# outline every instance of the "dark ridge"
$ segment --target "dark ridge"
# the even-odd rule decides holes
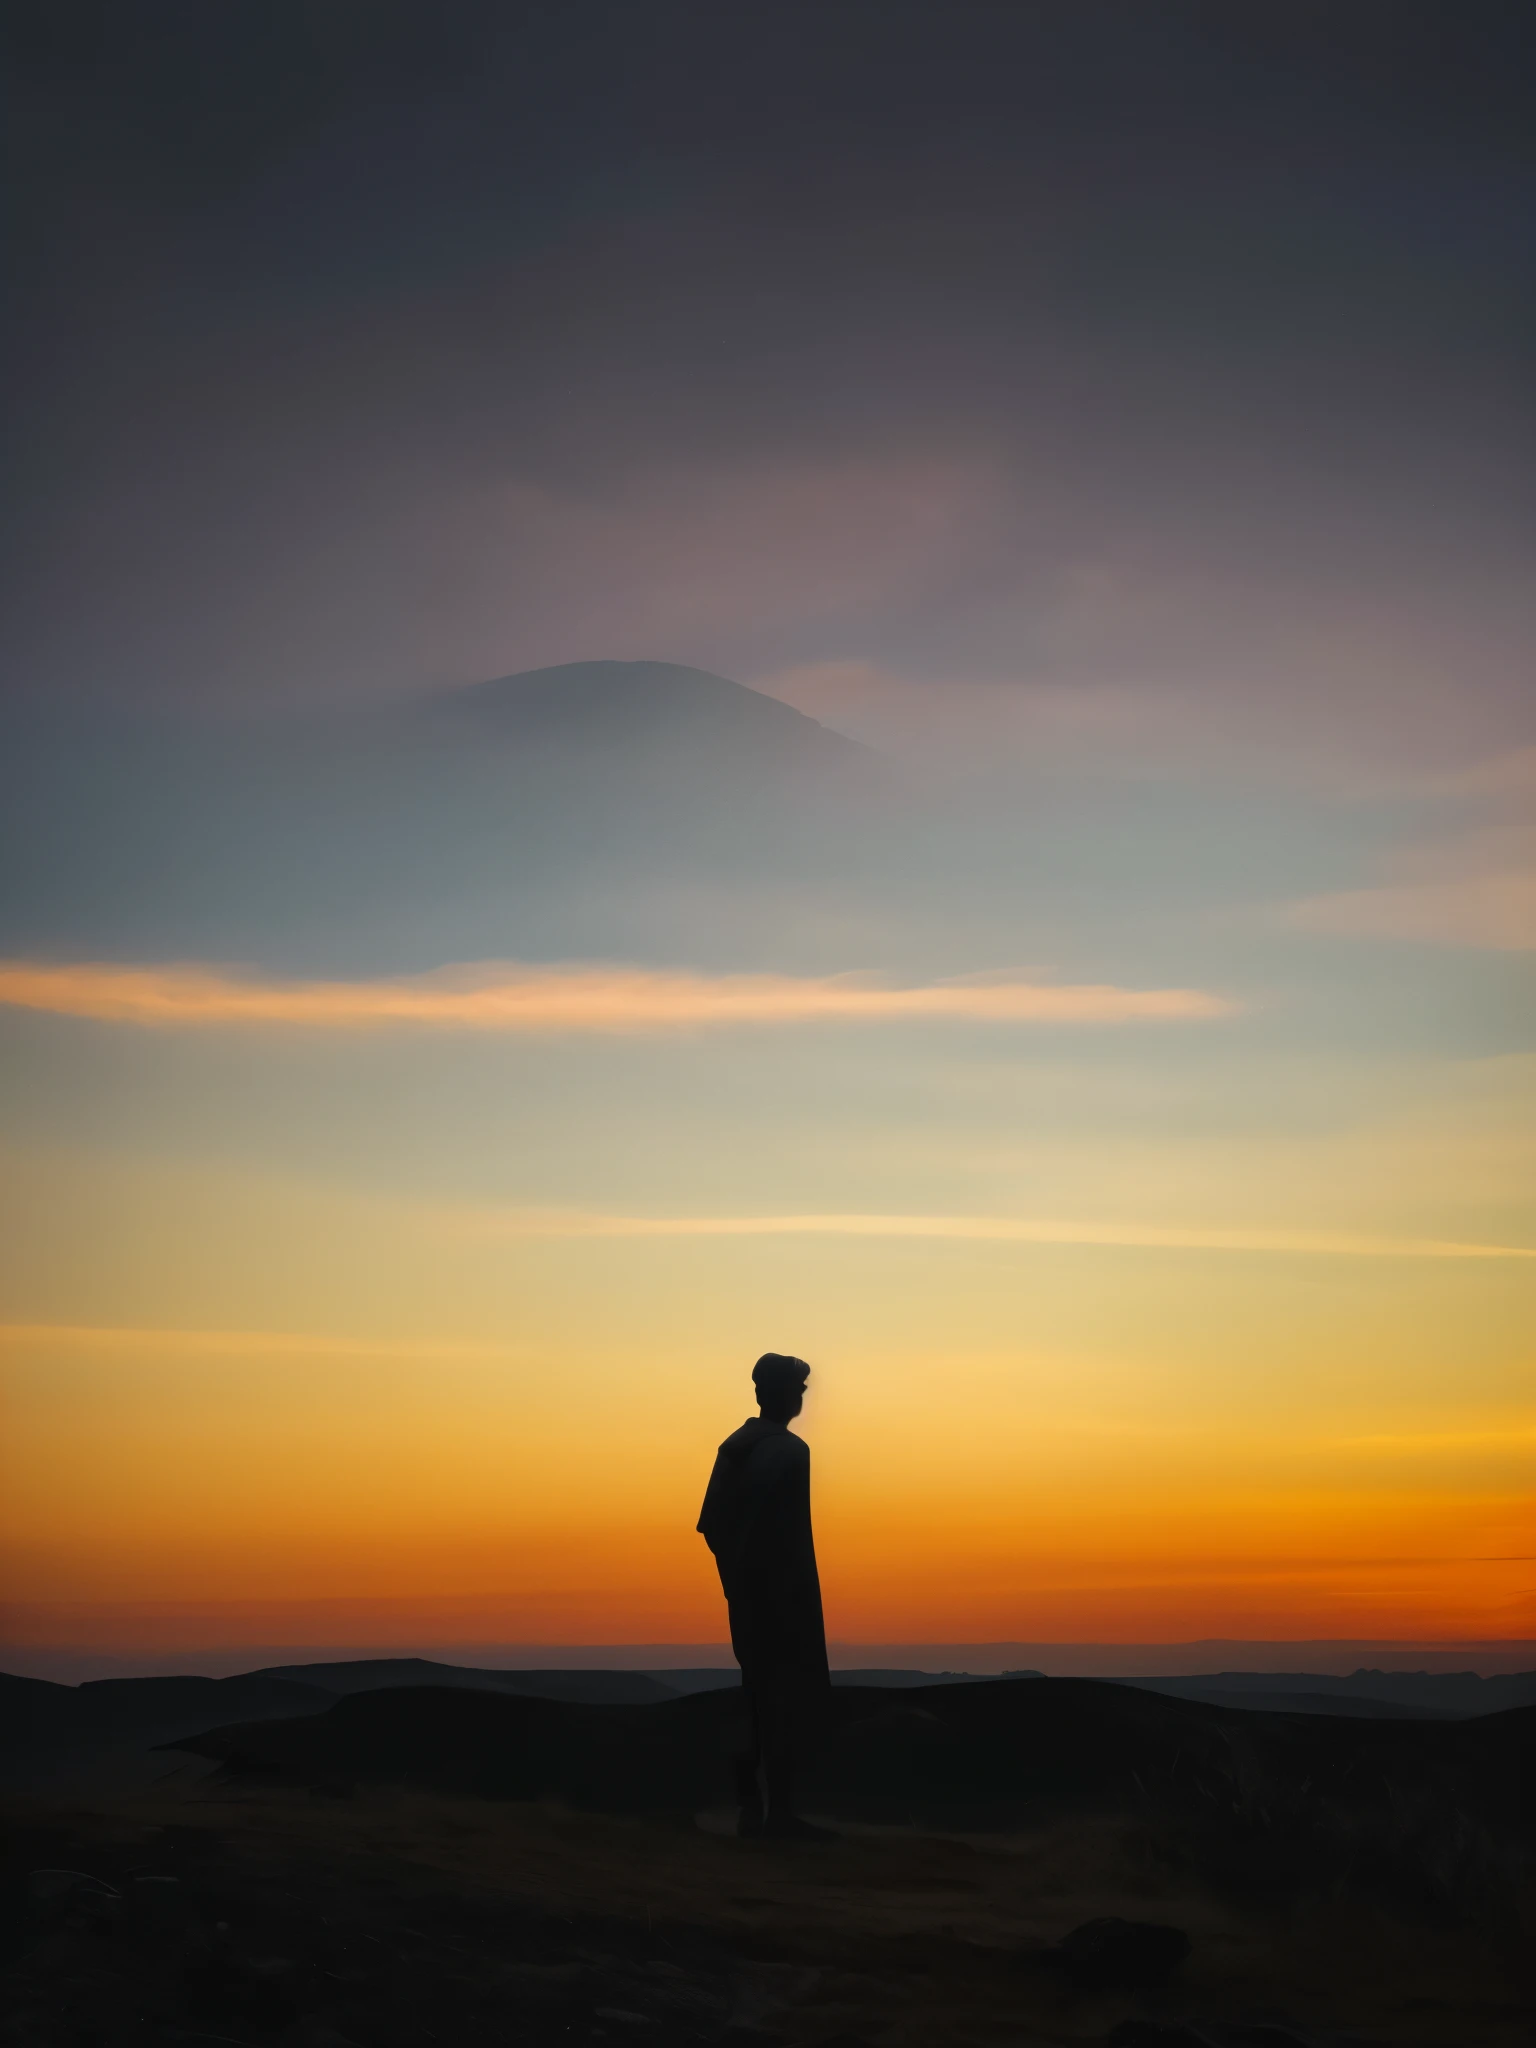
[[[806,1809],[834,1819],[977,1830],[1033,1826],[1072,1815],[1138,1814],[1185,1839],[1190,1859],[1224,1883],[1274,1889],[1347,1881],[1390,1893],[1480,1895],[1528,1856],[1536,1823],[1536,1782],[1531,1769],[1536,1707],[1458,1722],[1279,1714],[1176,1699],[1104,1681],[1033,1679],[889,1690],[841,1688],[831,1692],[826,1732],[804,1773]],[[585,1706],[476,1690],[423,1687],[355,1694],[314,1718],[226,1727],[168,1745],[220,1763],[229,1777],[334,1790],[381,1782],[492,1799],[560,1801],[576,1808],[614,1812],[691,1812],[730,1804],[730,1761],[746,1733],[739,1693],[708,1691],[653,1707]]]
[[[164,1762],[153,1749],[232,1717],[274,1723],[285,1716],[314,1716],[335,1702],[336,1694],[322,1687],[258,1673],[220,1679],[192,1676],[101,1680],[70,1686],[0,1674],[0,1787],[27,1792],[104,1793],[143,1789],[167,1772]]]
[[[677,1691],[656,1676],[636,1671],[573,1669],[516,1670],[454,1666],[420,1658],[354,1660],[270,1668],[254,1675],[282,1682],[299,1681],[340,1696],[388,1688],[429,1686],[486,1690],[577,1703],[620,1705],[650,1705],[675,1697]],[[731,1673],[732,1681],[739,1684],[739,1673]]]
[[[871,1687],[900,1690],[932,1685],[986,1682],[990,1675],[955,1671],[931,1671],[899,1667],[857,1667],[831,1671],[831,1682],[834,1687]],[[736,1665],[655,1669],[649,1673],[672,1693],[684,1694],[741,1687],[741,1674]],[[1013,1672],[1000,1674],[1004,1678],[1043,1676],[1038,1672]]]
[[[1179,1697],[1210,1699],[1234,1705],[1268,1705],[1278,1710],[1380,1715],[1383,1719],[1405,1714],[1429,1718],[1478,1716],[1536,1702],[1536,1671],[1505,1673],[1484,1677],[1474,1672],[1387,1671],[1362,1668],[1346,1676],[1316,1673],[1231,1671],[1188,1675],[1127,1677],[1118,1682]],[[1281,1695],[1290,1701],[1305,1696],[1312,1704],[1279,1709]]]
[[[420,1686],[499,1692],[570,1702],[647,1705],[675,1698],[675,1692],[658,1679],[631,1671],[526,1671],[479,1670],[410,1658],[349,1661],[267,1669],[224,1679],[184,1676],[105,1679],[72,1686],[0,1674],[0,1785],[18,1789],[106,1793],[144,1787],[167,1771],[156,1749],[219,1724],[268,1722],[322,1712],[344,1695],[387,1687]]]
[[[1444,1721],[1473,1718],[1458,1708],[1423,1703],[1397,1702],[1357,1696],[1299,1691],[1237,1691],[1194,1685],[1165,1688],[1166,1696],[1201,1701],[1241,1711],[1317,1715],[1370,1720]]]
[[[317,1683],[296,1681],[284,1675],[255,1673],[221,1679],[185,1676],[92,1680],[75,1687],[0,1673],[0,1734],[7,1747],[113,1735],[143,1728],[196,1728],[208,1725],[210,1718],[234,1715],[253,1718],[314,1714],[333,1703],[336,1692]]]
[[[177,1746],[224,1762],[236,1775],[404,1782],[495,1797],[561,1797],[579,1806],[632,1810],[697,1807],[727,1790],[727,1760],[744,1718],[739,1691],[711,1690],[652,1707],[574,1705],[524,1696],[432,1686],[354,1693],[323,1714],[294,1723],[256,1723],[214,1730]],[[925,1687],[901,1691],[847,1687],[832,1692],[831,1737],[816,1774],[818,1795],[831,1811],[889,1818],[893,1799],[904,1813],[920,1790],[913,1767],[925,1757],[926,1800],[996,1812],[1129,1786],[1138,1764],[1153,1765],[1176,1732],[1251,1717],[1090,1681],[1028,1680]]]

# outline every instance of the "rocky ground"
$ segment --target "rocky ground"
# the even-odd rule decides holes
[[[1110,2041],[1128,2048],[1528,2047],[1536,2001],[1527,1954],[1533,1900],[1507,1896],[1476,1909],[1410,1911],[1337,1893],[1236,1901],[1212,1888],[1147,1821],[1102,1814],[985,1836],[849,1823],[829,1846],[737,1842],[724,1815],[624,1816],[377,1787],[336,1792],[199,1780],[194,1765],[148,1795],[69,1808],[16,1803],[5,1816],[6,2041],[13,2048],[188,2048],[221,2042],[288,2048],[492,2048],[606,2042],[808,2048],[1022,2048]],[[1189,1938],[1140,1961],[1114,1931],[1062,1952],[1063,1936],[1103,1916],[1178,1928]]]

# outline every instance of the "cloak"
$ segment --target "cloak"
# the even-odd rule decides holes
[[[733,1652],[744,1669],[769,1667],[826,1685],[829,1681],[822,1605],[811,1524],[809,1447],[784,1425],[753,1417],[720,1445],[697,1526],[716,1560],[729,1611]]]

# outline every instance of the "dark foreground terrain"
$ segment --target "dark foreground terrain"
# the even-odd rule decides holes
[[[1236,1710],[1081,1680],[836,1693],[805,1803],[841,1829],[830,1845],[769,1846],[733,1838],[725,1803],[729,1756],[741,1736],[739,1698],[720,1691],[648,1706],[590,1705],[440,1686],[357,1692],[319,1713],[256,1721],[181,1739],[162,1785],[117,1799],[13,1803],[5,1852],[8,2040],[20,2048],[194,2048],[221,2041],[304,2048],[621,2041],[833,2048],[1112,2043],[1129,2048],[1342,2048],[1345,2043],[1510,2048],[1533,2039],[1533,1709],[1464,1722],[1345,1719]],[[1105,1917],[1177,1930],[1160,1936],[1073,1932]]]

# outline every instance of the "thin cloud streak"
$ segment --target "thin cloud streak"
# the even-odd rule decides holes
[[[0,1323],[0,1358],[39,1350],[144,1355],[156,1360],[212,1357],[354,1361],[400,1360],[409,1362],[500,1363],[527,1357],[526,1347],[514,1344],[342,1336],[301,1331],[74,1324]]]
[[[1387,873],[1377,885],[1307,898],[1289,907],[1288,920],[1293,926],[1335,934],[1516,952],[1536,949],[1536,831],[1523,817],[1493,818],[1424,844],[1401,847],[1389,857]],[[1523,801],[1536,768],[1536,756],[1529,750],[1486,766],[1479,789],[1467,778],[1461,788],[1489,799]]]
[[[848,1213],[727,1217],[647,1217],[565,1211],[482,1212],[474,1219],[486,1229],[510,1236],[537,1238],[705,1238],[821,1235],[846,1237],[1015,1242],[1028,1244],[1384,1258],[1451,1259],[1536,1259],[1536,1247],[1482,1244],[1302,1230],[1236,1229],[1103,1223],[987,1216],[874,1214]]]
[[[1473,1431],[1436,1431],[1394,1434],[1373,1434],[1338,1439],[1328,1447],[1337,1451],[1411,1457],[1458,1451],[1484,1451],[1517,1456],[1536,1446],[1536,1422],[1524,1422]],[[1530,1561],[1523,1558],[1505,1559],[1484,1558],[1478,1561]]]
[[[1535,870],[1492,873],[1451,880],[1369,888],[1306,899],[1290,907],[1289,921],[1297,927],[1347,937],[1363,937],[1504,951],[1536,950],[1536,874]]]
[[[894,988],[861,973],[812,978],[773,974],[717,974],[598,964],[546,966],[497,961],[457,966],[420,976],[368,981],[282,981],[191,965],[63,964],[16,960],[0,962],[0,1006],[104,1022],[163,1027],[273,1026],[328,1030],[410,1027],[506,1033],[633,1033],[702,1026],[947,1021],[994,1023],[1102,1023],[1215,1018],[1232,1014],[1238,1006],[1222,996],[1196,989],[1133,989],[1097,984],[1061,986],[984,977]]]

